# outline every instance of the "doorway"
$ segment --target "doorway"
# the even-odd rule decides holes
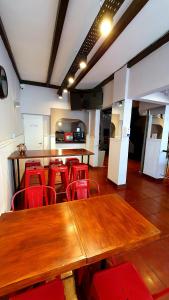
[[[44,139],[43,120],[43,116],[39,115],[32,115],[24,114],[23,118],[24,122],[24,127],[25,143],[28,150],[43,150],[44,148]]]
[[[133,101],[132,108],[131,118],[130,129],[129,148],[128,157],[128,167],[131,167],[130,166],[134,168],[138,171],[142,171],[143,170],[144,158],[147,134],[147,129],[148,117],[147,113],[141,114],[139,108],[139,101]]]
[[[104,166],[107,166],[108,164],[109,146],[109,142],[111,134],[111,123],[112,107],[108,108],[107,108],[101,111],[100,120],[100,129],[99,146],[99,151],[100,155],[104,161]]]

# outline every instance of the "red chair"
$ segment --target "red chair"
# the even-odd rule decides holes
[[[25,169],[28,167],[32,167],[41,166],[41,162],[38,160],[29,160],[25,162]]]
[[[55,204],[56,202],[56,193],[54,188],[48,186],[38,185],[34,185],[21,190],[15,193],[12,199],[11,209],[14,211],[15,209],[15,203],[17,199],[18,208],[19,207],[20,207],[24,209],[31,208],[39,207],[50,204]]]
[[[79,163],[78,165],[73,165],[72,168],[72,172],[71,181],[74,181],[82,179],[89,179],[88,165],[83,163]]]
[[[151,295],[145,284],[139,274],[135,268],[131,263],[127,262],[116,267],[108,269],[103,271],[97,272],[94,275],[89,299],[92,300],[128,300],[126,299],[135,300],[148,300],[157,299],[166,294],[169,293],[169,289],[166,289],[159,293],[154,295]]]
[[[20,294],[10,297],[9,300],[57,300],[65,300],[63,283],[62,283],[61,279],[57,278],[55,280],[42,285],[28,290]]]
[[[54,165],[58,166],[63,165],[63,161],[58,159],[54,159],[54,160],[51,159],[49,163],[49,166]]]
[[[68,167],[64,165],[60,166],[58,166],[52,165],[49,169],[49,181],[48,185],[54,188],[55,188],[55,185],[56,175],[59,174],[61,175],[61,180],[65,190],[66,190],[67,187],[69,183],[68,168]]]
[[[45,174],[45,169],[41,166],[37,166],[33,167],[30,167],[26,168],[25,173],[25,187],[28,187],[32,185],[32,182],[33,180],[35,185],[35,180],[37,180],[36,184],[46,185]]]
[[[69,173],[71,171],[71,167],[74,165],[76,165],[80,163],[79,159],[77,158],[67,158],[65,164],[66,165],[68,166]]]
[[[98,184],[95,180],[89,179],[83,179],[81,180],[73,181],[67,186],[66,191],[67,200],[70,201],[70,200],[83,199],[89,198],[90,196],[94,194],[95,195],[100,193],[100,189]]]

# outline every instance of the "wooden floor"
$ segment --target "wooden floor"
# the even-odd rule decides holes
[[[117,193],[162,231],[161,239],[137,250],[137,251],[130,252],[116,257],[117,264],[118,263],[128,260],[134,263],[150,291],[154,293],[166,287],[169,287],[169,181],[154,181],[146,177],[139,172],[139,163],[130,160],[128,168],[127,184],[125,188],[121,189],[116,189],[113,185],[107,178],[107,165],[105,161],[105,167],[99,168],[90,168],[90,178],[96,179],[100,186],[101,194]],[[74,288],[74,282],[72,276],[64,280],[65,290],[67,300],[77,300]],[[169,300],[169,296],[164,296],[161,300]]]
[[[119,190],[114,187],[110,181],[106,179],[107,175],[107,167],[90,169],[90,177],[95,178],[100,185],[101,193],[106,194],[116,192],[138,211],[143,215],[162,231],[161,239],[137,250],[117,257],[116,258],[117,263],[128,260],[134,263],[136,267],[142,276],[147,286],[152,293],[158,292],[159,290],[169,286],[169,181],[155,181],[146,177],[139,172],[139,164],[134,161],[130,161],[128,167],[127,184],[125,188]],[[168,295],[160,299],[169,299]]]

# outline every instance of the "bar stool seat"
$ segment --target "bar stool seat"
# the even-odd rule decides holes
[[[58,165],[63,165],[63,161],[58,159],[50,159],[49,164],[49,166],[53,165],[60,166]]]
[[[29,160],[25,162],[25,168],[29,167],[40,166],[41,166],[41,164],[40,160]]]
[[[43,167],[41,166],[35,166],[33,167],[27,167],[25,171],[25,187],[28,187],[32,185],[32,180],[30,179],[34,179],[35,181],[35,177],[39,181],[38,184],[45,185],[46,185],[45,176],[45,171]]]
[[[57,166],[55,165],[51,165],[49,169],[49,180],[48,185],[54,188],[55,188],[55,185],[56,175],[59,174],[61,175],[61,180],[65,190],[69,183],[68,168],[66,165]]]

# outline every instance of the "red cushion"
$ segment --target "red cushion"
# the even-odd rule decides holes
[[[55,280],[41,286],[36,287],[26,291],[21,294],[19,294],[9,299],[12,300],[65,300],[64,294],[64,290],[62,282],[59,278]]]
[[[91,292],[91,300],[124,300],[128,299],[133,300],[151,300],[153,299],[143,281],[134,267],[131,263],[124,263],[122,265],[99,272],[94,275],[92,287]]]

